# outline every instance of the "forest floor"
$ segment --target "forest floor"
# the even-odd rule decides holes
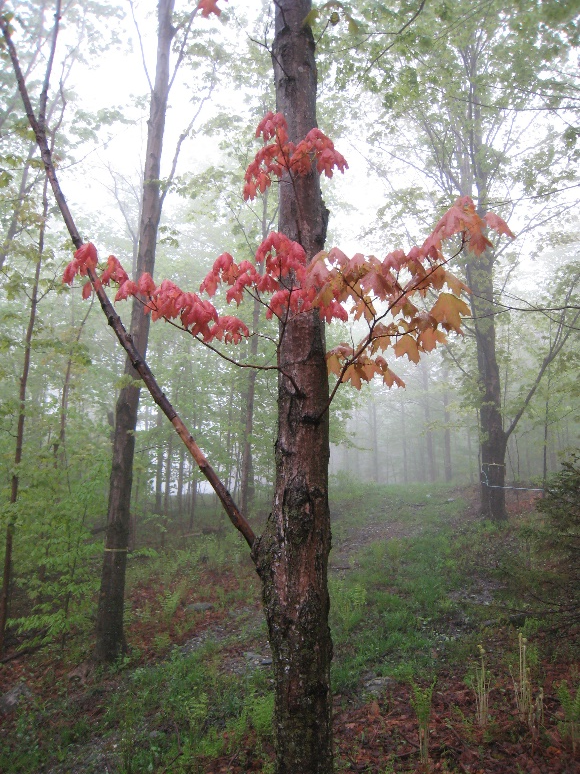
[[[524,495],[510,502],[510,523],[501,529],[478,520],[475,489],[417,486],[341,489],[332,504],[334,535],[330,580],[335,661],[333,669],[336,772],[460,772],[472,774],[575,774],[580,768],[572,743],[580,737],[580,707],[562,707],[562,683],[570,685],[572,703],[579,684],[575,632],[553,631],[536,618],[527,599],[511,587],[510,571],[527,549],[519,531],[533,510],[533,498]],[[0,668],[0,695],[20,694],[17,707],[0,715],[0,771],[6,774],[91,774],[192,773],[217,774],[273,771],[271,661],[259,596],[259,584],[241,541],[234,537],[192,536],[188,545],[179,550],[146,551],[131,561],[128,584],[127,633],[130,651],[114,670],[94,670],[87,659],[88,647],[80,637],[63,649],[54,645],[4,661]],[[422,717],[428,745],[428,760],[422,764],[418,715]]]

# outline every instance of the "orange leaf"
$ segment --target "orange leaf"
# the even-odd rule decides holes
[[[503,234],[515,240],[515,236],[503,219],[493,212],[488,212],[484,217],[485,222],[487,223],[488,227],[500,234]]]
[[[410,335],[406,334],[399,338],[393,347],[396,357],[401,357],[406,354],[409,360],[418,364],[420,358],[417,343]]]
[[[342,365],[338,355],[334,352],[329,352],[326,357],[327,369],[328,373],[333,373],[339,376],[342,368]]]
[[[362,385],[360,376],[357,371],[354,365],[351,365],[346,371],[343,377],[342,381],[345,382],[350,381],[352,385],[355,389],[360,390]]]
[[[441,293],[435,304],[429,313],[440,323],[460,333],[461,315],[466,316],[470,315],[469,307],[459,298],[453,295],[446,293]]]
[[[202,16],[208,18],[212,13],[218,16],[221,14],[221,10],[218,8],[217,4],[218,0],[199,0],[198,8],[201,12]]]
[[[465,292],[469,293],[471,292],[467,285],[466,285],[454,275],[452,273],[445,271],[445,282],[453,294],[459,296],[461,292]]]
[[[418,343],[424,351],[429,352],[433,350],[437,345],[439,343],[445,343],[446,337],[443,332],[432,328],[426,328],[420,335],[418,338]]]
[[[468,244],[471,252],[478,256],[482,255],[486,249],[492,246],[492,244],[483,233],[480,229],[473,229],[475,230],[470,230]]]
[[[395,383],[398,387],[405,388],[405,382],[401,379],[391,370],[391,369],[387,368],[383,370],[383,381],[390,389]]]

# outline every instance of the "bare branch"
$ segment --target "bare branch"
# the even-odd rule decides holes
[[[139,26],[135,16],[133,0],[129,0],[131,11],[132,16],[135,26],[139,42],[140,49],[142,60],[144,72],[149,86],[150,92],[153,92],[153,86],[149,74],[147,66],[141,34]]]

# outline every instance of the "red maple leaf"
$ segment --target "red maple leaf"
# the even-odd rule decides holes
[[[208,18],[212,13],[219,17],[221,14],[221,9],[217,5],[218,0],[199,0],[197,8],[200,10],[203,17]]]

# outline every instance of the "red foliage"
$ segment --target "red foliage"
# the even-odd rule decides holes
[[[221,9],[217,5],[218,0],[199,0],[197,8],[200,10],[203,17],[208,18],[212,13],[219,17],[221,14]]]
[[[505,221],[491,212],[481,219],[470,197],[461,197],[451,206],[422,245],[388,253],[383,260],[358,253],[350,258],[338,248],[320,252],[309,262],[302,246],[281,233],[271,232],[257,249],[254,263],[245,260],[238,264],[231,254],[222,252],[201,284],[200,291],[214,297],[220,285],[227,285],[226,302],[240,304],[246,292],[263,302],[267,318],[285,319],[288,314],[298,314],[316,308],[324,320],[364,319],[369,331],[357,346],[343,343],[327,354],[328,369],[342,382],[350,381],[355,388],[379,375],[388,386],[404,384],[390,369],[382,354],[390,348],[396,358],[404,356],[416,363],[422,354],[445,342],[447,332],[461,333],[461,318],[469,314],[469,308],[460,296],[469,289],[446,269],[450,259],[443,254],[443,242],[459,237],[456,254],[465,247],[478,256],[492,245],[486,234],[488,228],[513,237]],[[115,301],[134,296],[141,298],[152,319],[178,320],[184,329],[208,342],[214,339],[234,344],[250,334],[246,325],[235,316],[220,316],[215,306],[195,293],[186,292],[167,279],[157,286],[150,274],[143,274],[137,284],[129,279],[118,260],[111,255],[98,282],[105,285],[114,280],[119,286]],[[272,176],[311,174],[315,162],[318,172],[331,176],[335,167],[343,171],[348,166],[331,141],[318,129],[312,129],[296,147],[288,138],[287,124],[283,114],[269,112],[257,127],[256,136],[263,138],[264,144],[245,174],[244,198],[252,198],[271,184]],[[62,281],[72,283],[75,276],[97,268],[97,251],[90,242],[79,249],[65,271]],[[427,303],[428,291],[435,291],[436,300],[430,307]],[[215,5],[213,0],[202,1],[204,11]],[[83,297],[90,295],[90,283],[83,288]]]
[[[87,269],[95,269],[98,261],[96,247],[90,242],[82,245],[74,254],[73,260],[68,264],[63,275],[63,283],[72,284],[74,277],[78,274],[85,277],[87,274]]]
[[[297,146],[289,140],[286,120],[282,114],[269,112],[260,123],[256,131],[256,137],[262,136],[264,144],[273,139],[273,143],[266,145],[258,151],[253,162],[247,167],[243,193],[244,199],[254,199],[258,192],[263,193],[271,184],[273,176],[280,178],[286,170],[291,174],[304,176],[310,173],[314,162],[319,173],[323,172],[331,178],[335,167],[342,172],[349,166],[343,156],[335,150],[333,142],[317,128],[312,129]]]

